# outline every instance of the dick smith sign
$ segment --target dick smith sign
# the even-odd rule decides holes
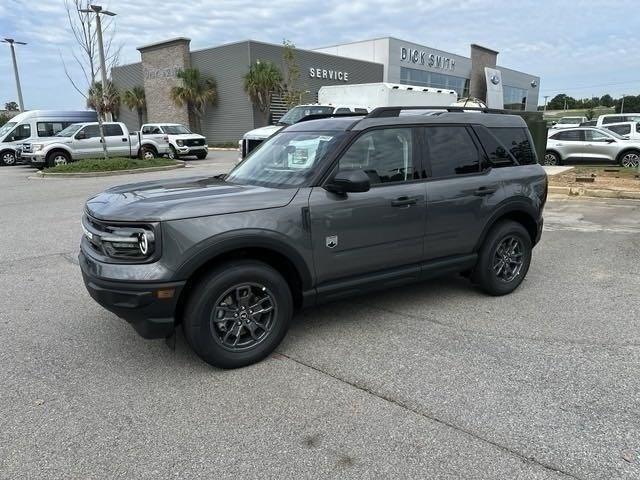
[[[401,47],[400,57],[401,61],[446,70],[455,70],[455,59],[441,55],[439,55],[422,50]]]
[[[177,66],[172,67],[160,68],[144,68],[144,75],[145,79],[168,78],[176,78],[177,74],[181,69]]]
[[[324,79],[335,80],[339,81],[348,82],[349,80],[349,72],[311,67],[309,70],[309,75],[311,78]]]

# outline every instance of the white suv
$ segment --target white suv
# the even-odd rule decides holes
[[[192,132],[187,127],[181,124],[171,123],[155,123],[153,124],[144,124],[141,129],[141,133],[146,137],[152,137],[156,135],[164,137],[168,137],[171,152],[170,157],[177,158],[192,156],[202,159],[206,158],[208,151],[207,139],[203,136]]]

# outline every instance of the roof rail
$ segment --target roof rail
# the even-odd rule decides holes
[[[365,118],[397,117],[400,116],[401,111],[410,110],[444,110],[451,113],[462,113],[472,111],[476,111],[484,113],[501,114],[512,114],[512,112],[498,109],[483,108],[477,107],[447,106],[394,106],[392,107],[379,107],[372,110]]]
[[[311,114],[304,117],[299,120],[296,123],[312,120],[322,119],[329,118],[333,118],[348,117],[359,116],[364,117],[368,115],[368,114],[364,112],[360,113],[358,112],[350,112],[348,113],[338,113],[316,114]]]

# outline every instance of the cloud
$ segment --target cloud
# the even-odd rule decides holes
[[[279,43],[286,38],[305,49],[376,37],[393,36],[468,57],[470,43],[477,43],[500,51],[499,65],[541,76],[541,95],[565,92],[577,97],[603,94],[640,93],[640,81],[635,73],[640,69],[640,57],[635,52],[640,35],[637,30],[637,3],[633,0],[616,0],[604,13],[615,11],[614,20],[603,19],[603,7],[588,0],[563,1],[537,0],[506,1],[466,0],[417,0],[413,2],[394,0],[327,0],[320,2],[289,0],[268,3],[245,0],[193,0],[171,1],[143,0],[111,0],[102,2],[104,7],[117,13],[117,42],[122,44],[121,63],[139,62],[138,46],[177,36],[192,38],[192,49],[198,49],[248,39]],[[73,63],[71,52],[76,48],[69,30],[63,0],[32,2],[25,0],[3,0],[0,4],[0,36],[13,36],[30,44],[18,50],[25,101],[30,108],[78,108],[84,105],[82,97],[74,91],[65,76],[61,60],[62,54],[75,77],[80,73]],[[15,95],[9,55],[0,49],[0,103],[13,99]]]

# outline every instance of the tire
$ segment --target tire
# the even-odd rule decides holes
[[[619,157],[618,162],[621,167],[628,168],[638,168],[640,161],[640,151],[634,150],[629,150],[622,153]]]
[[[143,147],[140,152],[140,158],[143,160],[151,160],[157,157],[156,151],[152,148],[148,147]]]
[[[52,168],[59,165],[65,165],[71,162],[71,159],[67,152],[59,151],[61,150],[52,152],[47,156],[46,160],[46,164],[47,168]]]
[[[545,151],[544,161],[544,165],[551,166],[557,166],[561,165],[561,160],[558,154],[554,152],[548,151],[546,153]]]
[[[6,150],[0,153],[0,165],[9,166],[15,165],[16,163],[16,158],[15,154],[16,153],[11,150]]]
[[[197,151],[196,156],[199,160],[202,160],[206,158],[208,154],[208,152],[198,152]]]
[[[491,228],[479,252],[478,261],[474,269],[472,280],[487,294],[497,296],[508,294],[515,290],[523,281],[528,271],[532,255],[532,243],[529,233],[521,224],[513,221],[500,221]]]
[[[178,159],[179,155],[178,155],[176,150],[174,146],[172,145],[170,145],[170,150],[168,156],[171,159]]]
[[[199,281],[186,303],[183,319],[183,328],[188,342],[199,357],[212,366],[227,369],[243,367],[257,362],[268,356],[278,346],[288,330],[293,313],[293,302],[290,289],[284,278],[273,268],[259,261],[247,260],[238,260],[221,265]],[[256,316],[257,306],[266,311]],[[216,322],[219,317],[225,319]]]

